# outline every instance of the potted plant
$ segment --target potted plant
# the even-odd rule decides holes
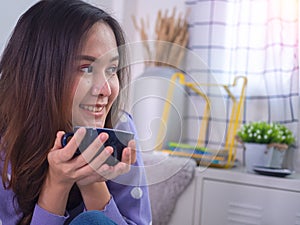
[[[285,125],[277,123],[269,123],[262,121],[258,122],[252,122],[244,124],[237,133],[237,137],[240,142],[244,145],[245,151],[245,160],[247,171],[252,172],[254,166],[261,166],[273,168],[281,168],[285,153],[289,146],[295,142],[295,138],[292,132]]]

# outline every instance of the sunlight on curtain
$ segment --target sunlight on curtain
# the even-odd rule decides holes
[[[256,121],[262,120],[283,123],[293,130],[296,136],[299,117],[299,88],[298,45],[298,0],[292,0],[189,0],[185,3],[191,10],[189,19],[191,36],[189,46],[191,50],[197,53],[208,66],[213,76],[221,83],[230,83],[236,75],[247,75],[248,81],[243,122]],[[217,121],[227,123],[228,119],[212,117],[210,123]],[[197,68],[192,68],[189,72],[194,76],[199,76]],[[300,170],[300,156],[296,160],[296,170]],[[191,125],[196,118],[191,116],[187,118]],[[224,101],[227,105],[226,98]]]

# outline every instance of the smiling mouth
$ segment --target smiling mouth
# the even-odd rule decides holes
[[[104,106],[98,106],[84,105],[79,105],[80,108],[86,110],[90,112],[97,113],[101,112],[104,108]]]

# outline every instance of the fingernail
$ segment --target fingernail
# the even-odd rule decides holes
[[[113,149],[109,147],[105,148],[106,153],[109,155],[111,155],[113,151]]]
[[[101,142],[105,142],[107,138],[107,134],[103,133],[102,134],[101,132],[100,137]]]
[[[131,148],[128,148],[126,152],[126,156],[130,156],[131,154]]]
[[[77,131],[79,134],[83,134],[85,132],[85,128],[84,127],[80,127]]]

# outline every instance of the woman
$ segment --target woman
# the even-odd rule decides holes
[[[0,168],[3,184],[0,188],[0,224],[11,225],[40,224],[93,224],[90,220],[105,224],[151,224],[151,214],[147,187],[138,185],[146,182],[140,153],[133,139],[122,153],[122,161],[111,167],[104,163],[111,153],[113,148],[108,147],[95,158],[90,157],[94,149],[99,149],[108,137],[107,133],[101,133],[95,141],[79,156],[73,157],[76,150],[85,133],[85,128],[80,128],[65,147],[61,147],[61,139],[65,132],[72,131],[73,125],[105,127],[123,129],[135,132],[135,128],[129,115],[125,113],[120,114],[124,101],[121,90],[129,83],[126,56],[121,48],[125,43],[123,33],[119,25],[113,18],[103,11],[79,0],[43,0],[33,6],[21,16],[5,49],[0,62]],[[114,181],[116,177],[128,181],[121,184]],[[134,171],[129,168],[133,166],[140,169]]]

